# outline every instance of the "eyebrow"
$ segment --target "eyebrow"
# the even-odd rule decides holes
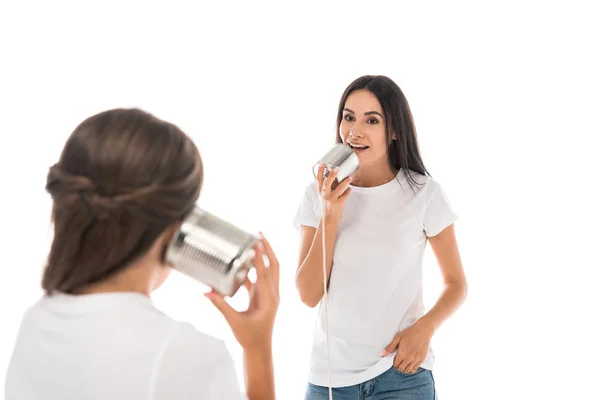
[[[370,115],[377,115],[384,119],[382,115],[379,113],[375,111],[369,111],[364,113],[365,116]],[[345,107],[343,111],[346,111],[353,114],[357,114],[355,112],[350,109],[346,108]]]

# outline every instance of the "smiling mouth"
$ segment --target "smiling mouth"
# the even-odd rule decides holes
[[[357,153],[363,152],[369,148],[369,146],[355,144],[349,143],[349,146]]]

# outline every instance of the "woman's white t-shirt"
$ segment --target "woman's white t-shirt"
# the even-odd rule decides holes
[[[339,387],[355,385],[374,378],[392,367],[395,353],[384,358],[379,355],[398,332],[410,326],[424,314],[422,290],[422,263],[427,237],[435,236],[457,219],[440,185],[434,179],[410,172],[420,185],[411,190],[402,170],[396,178],[383,185],[369,188],[352,186],[339,226],[334,252],[328,295],[329,335],[332,375],[332,386]],[[314,328],[309,377],[309,382],[321,386],[328,386],[325,314],[320,303],[319,315]],[[307,187],[294,220],[295,226],[318,227],[321,215],[321,202],[314,182]],[[429,370],[433,368],[433,353],[430,349],[422,367]]]
[[[87,295],[72,295],[60,294],[44,297],[28,310],[23,319],[6,377],[5,400],[98,400],[237,399],[242,398],[233,361],[222,341],[201,333],[189,324],[174,321],[154,307],[150,298],[138,293],[107,293]]]

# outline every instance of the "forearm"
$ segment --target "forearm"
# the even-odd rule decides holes
[[[268,400],[275,399],[275,390],[273,366],[272,349],[270,344],[267,346],[254,348],[244,351],[244,359],[246,378],[247,396],[248,400]]]
[[[296,276],[296,285],[304,302],[310,305],[316,305],[323,295],[323,262],[322,223],[320,221],[310,249],[307,255],[298,270]],[[326,268],[327,284],[329,284],[329,280],[332,268],[333,258],[333,253],[338,230],[338,220],[325,218],[325,236]]]
[[[466,281],[458,281],[456,282],[450,282],[446,284],[439,298],[431,310],[418,320],[417,323],[429,326],[432,333],[438,330],[445,320],[456,311],[465,300],[467,293],[467,286]]]

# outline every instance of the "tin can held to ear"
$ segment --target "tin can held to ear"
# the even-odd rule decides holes
[[[165,260],[176,270],[210,287],[225,296],[233,296],[246,280],[256,254],[253,247],[260,239],[201,209],[197,206],[185,220],[176,234],[172,238],[165,255]]]
[[[343,144],[336,144],[333,148],[328,151],[313,168],[313,176],[317,177],[319,163],[323,162],[325,166],[324,177],[327,177],[334,168],[338,167],[339,169],[336,179],[332,185],[332,189],[334,189],[344,180],[356,172],[360,165],[358,156],[350,146]]]

